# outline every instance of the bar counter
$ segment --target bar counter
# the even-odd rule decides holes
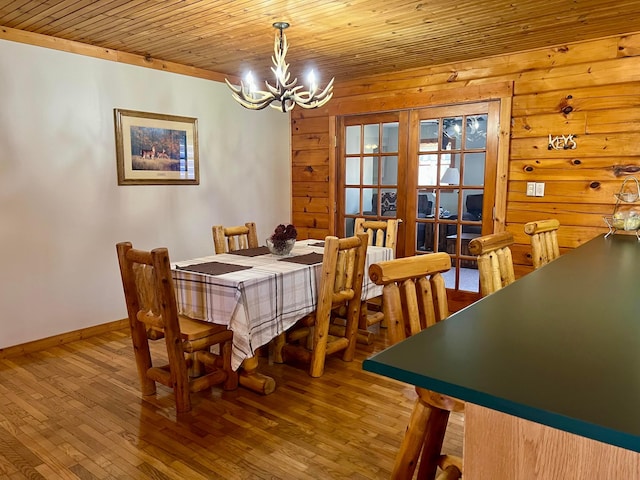
[[[462,399],[476,412],[507,414],[510,422],[522,419],[526,422],[505,424],[492,433],[501,437],[500,446],[509,435],[519,438],[529,422],[550,427],[563,433],[553,432],[562,441],[551,448],[565,450],[567,438],[563,432],[628,450],[622,453],[630,478],[640,478],[640,419],[640,244],[635,235],[599,236],[501,290],[454,314],[444,321],[365,360],[363,369]],[[465,431],[465,478],[489,478],[488,474],[483,476],[467,476],[468,458],[479,458],[469,447],[479,448],[477,434],[483,438],[481,442],[492,442],[486,432],[471,431],[468,410]],[[519,478],[545,478],[524,474]],[[574,454],[566,451],[562,455],[565,459]],[[536,432],[535,441],[545,437]],[[521,457],[510,451],[514,461]],[[498,421],[494,417],[486,428]]]

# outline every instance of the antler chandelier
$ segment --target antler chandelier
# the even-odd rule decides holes
[[[297,85],[297,77],[290,81],[289,64],[286,63],[285,58],[288,48],[286,37],[282,31],[290,26],[285,22],[276,22],[272,26],[280,31],[276,35],[274,45],[274,55],[272,61],[274,65],[271,69],[277,79],[274,87],[265,80],[266,91],[256,89],[251,73],[246,76],[246,85],[242,80],[239,87],[235,87],[225,78],[226,83],[233,92],[233,98],[245,108],[253,110],[261,110],[268,106],[280,110],[284,113],[288,112],[298,105],[302,108],[309,109],[320,107],[326,104],[332,98],[334,77],[320,93],[312,70],[309,76],[310,87],[308,91],[303,91],[303,85]]]

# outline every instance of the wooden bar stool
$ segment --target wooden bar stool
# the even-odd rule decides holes
[[[371,265],[369,271],[370,279],[378,285],[383,285],[383,306],[391,343],[396,343],[448,317],[449,313],[445,283],[442,273],[451,269],[451,258],[446,252],[436,253],[392,260]],[[438,480],[462,478],[462,458],[440,453],[450,413],[464,411],[464,402],[420,387],[415,387],[418,396],[399,450],[396,456],[391,478],[395,480],[404,479],[411,479],[418,467],[418,478],[431,480],[436,478],[437,468],[441,469]]]
[[[525,233],[531,237],[532,253],[533,266],[536,269],[559,257],[560,255],[557,237],[557,231],[560,225],[559,221],[555,219],[550,219],[526,223],[524,227]]]
[[[500,232],[472,239],[469,243],[469,249],[470,253],[477,256],[478,269],[479,271],[481,292],[484,297],[516,281],[510,247],[514,242],[513,234],[509,232]]]

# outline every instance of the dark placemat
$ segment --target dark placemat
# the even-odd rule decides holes
[[[252,257],[269,254],[270,252],[267,246],[262,246],[260,247],[252,248],[233,251],[227,252],[230,254]]]
[[[316,247],[323,247],[325,246],[325,242],[324,241],[322,242],[318,242],[310,244],[309,245],[309,246]]]
[[[179,267],[176,269],[212,275],[219,275],[252,268],[251,266],[246,266],[217,262],[208,262],[206,263],[196,264]]]
[[[323,259],[323,254],[313,252],[308,254],[284,258],[279,261],[284,261],[308,265],[312,265],[322,263]]]

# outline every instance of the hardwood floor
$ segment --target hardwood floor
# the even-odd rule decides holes
[[[19,357],[0,360],[0,479],[223,479],[384,479],[388,476],[415,398],[413,387],[361,370],[361,360],[385,347],[384,328],[373,346],[358,345],[357,360],[347,364],[337,357],[328,359],[324,376],[316,379],[309,377],[304,369],[288,365],[269,364],[268,357],[261,358],[261,371],[276,378],[277,388],[272,395],[262,396],[241,387],[231,393],[215,387],[210,391],[193,394],[193,411],[176,418],[172,392],[159,384],[157,396],[142,400],[128,331],[115,331]],[[451,416],[444,450],[462,455],[463,417]]]

